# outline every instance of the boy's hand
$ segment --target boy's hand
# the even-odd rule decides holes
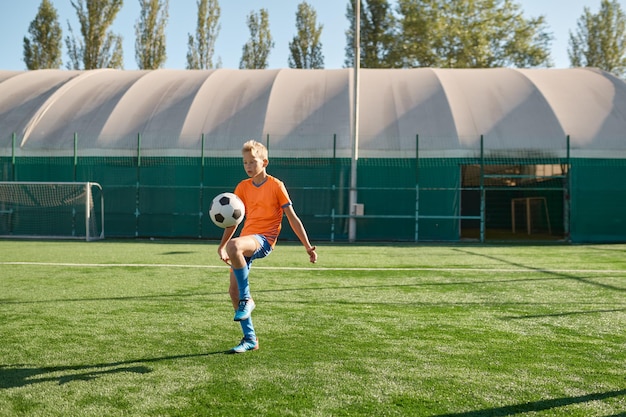
[[[218,247],[218,254],[221,260],[227,264],[230,265],[229,261],[230,261],[229,257],[224,247]]]
[[[310,258],[310,262],[312,263],[316,263],[318,256],[316,252],[316,247],[314,246],[310,247],[312,248],[307,249],[307,252]]]

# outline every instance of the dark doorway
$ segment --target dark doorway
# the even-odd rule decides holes
[[[461,217],[481,215],[481,190],[484,190],[485,214],[485,240],[498,241],[511,241],[526,240],[530,241],[563,240],[565,235],[565,222],[566,168],[559,164],[521,164],[517,165],[484,165],[481,182],[481,165],[465,165],[461,167],[462,182],[461,203]],[[461,219],[461,239],[480,239],[480,220]]]

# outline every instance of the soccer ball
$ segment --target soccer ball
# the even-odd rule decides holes
[[[213,199],[209,212],[209,216],[215,225],[221,228],[225,228],[238,225],[243,219],[245,215],[245,206],[239,197],[232,193],[221,193]]]

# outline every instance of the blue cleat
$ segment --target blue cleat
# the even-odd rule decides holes
[[[252,299],[245,300],[239,300],[239,306],[236,312],[235,311],[234,321],[240,321],[248,319],[255,307],[255,303]]]
[[[251,340],[244,338],[242,338],[239,344],[228,351],[226,352],[229,353],[242,353],[253,350],[257,350],[259,349],[259,345],[258,338],[253,339],[255,340]]]

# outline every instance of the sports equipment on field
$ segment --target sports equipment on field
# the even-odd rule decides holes
[[[221,193],[214,198],[209,211],[209,215],[214,224],[222,228],[232,227],[238,225],[243,219],[245,215],[245,207],[242,201],[234,193]]]
[[[94,182],[16,182],[0,182],[0,237],[26,238],[80,239],[89,240],[104,239],[104,200],[101,186]]]

